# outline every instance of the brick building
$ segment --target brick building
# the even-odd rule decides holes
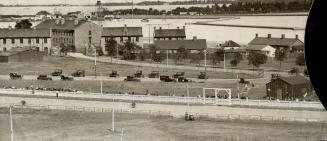
[[[5,29],[0,29],[0,52],[3,51],[8,51],[12,49],[12,48],[31,47],[35,47],[36,50],[48,53],[50,48],[51,48],[51,35],[50,30],[46,29],[21,29],[7,28]]]
[[[154,40],[185,40],[186,38],[185,30],[185,26],[183,26],[183,29],[180,29],[178,26],[177,29],[162,29],[161,27],[158,29],[157,30],[155,26],[154,29]]]
[[[86,54],[88,49],[91,45],[96,46],[100,46],[101,38],[101,33],[102,29],[101,26],[86,20],[77,20],[79,19],[71,20],[66,20],[62,18],[60,19],[48,20],[44,21],[34,27],[37,29],[50,29],[51,33],[52,47],[56,48],[69,47],[75,48],[76,52]]]
[[[176,53],[179,48],[184,48],[189,51],[191,52],[189,53],[195,53],[207,49],[206,39],[201,39],[193,38],[195,39],[187,40],[155,40],[154,42],[154,46],[158,47],[160,51],[161,50],[167,51],[170,53]]]

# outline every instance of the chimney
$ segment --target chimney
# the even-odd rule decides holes
[[[268,34],[268,38],[271,38],[271,34]]]
[[[179,29],[179,26],[177,26],[177,29]]]
[[[12,28],[12,26],[9,25],[8,28],[10,31]]]
[[[61,20],[61,21],[62,26],[65,22],[65,19],[63,17]]]
[[[285,34],[282,34],[281,37],[281,39],[284,39],[285,38]]]
[[[183,29],[185,29],[185,26],[183,26]]]
[[[160,30],[162,30],[162,27],[159,27]]]
[[[197,40],[197,36],[193,36],[193,40]]]
[[[299,39],[299,37],[296,33],[295,38],[298,39]]]
[[[127,24],[124,24],[124,27],[127,27]]]
[[[156,30],[156,27],[154,25],[154,30]]]
[[[80,20],[76,19],[74,21],[74,25],[78,25],[79,21]]]
[[[259,36],[257,32],[255,35],[255,38],[258,38]]]

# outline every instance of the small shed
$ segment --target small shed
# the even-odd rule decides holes
[[[40,52],[33,48],[29,47],[18,47],[14,48],[10,49],[12,50],[4,51],[0,51],[0,63],[18,62],[38,62],[43,60],[44,54],[43,52]]]
[[[279,76],[273,77],[270,82],[266,84],[266,89],[267,97],[269,97],[273,99],[286,100],[304,99],[306,95],[307,95],[312,92],[313,92],[313,88],[309,79],[303,76],[297,75],[295,76],[291,76],[287,77]]]

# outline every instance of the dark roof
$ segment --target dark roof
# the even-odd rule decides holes
[[[13,48],[9,49],[11,50],[5,51],[0,51],[0,56],[9,56],[23,52],[31,50],[33,50],[33,47],[15,47]]]
[[[294,38],[276,38],[270,37],[272,38],[262,37],[257,37],[253,39],[249,44],[254,45],[264,45],[281,46],[292,46],[294,43],[299,42],[303,44],[303,42],[298,39]]]
[[[235,49],[225,50],[225,53],[239,53],[237,52],[241,53],[245,53],[247,51],[243,48],[238,48],[240,49]]]
[[[155,29],[154,35],[155,39],[157,37],[163,38],[161,37],[186,37],[185,30],[186,29],[157,29],[156,31]]]
[[[48,29],[11,29],[7,28],[5,29],[0,29],[0,38],[10,38],[27,37],[25,38],[30,37],[50,37],[50,30]]]
[[[35,26],[35,28],[40,29],[51,29],[49,28],[54,29],[70,29],[72,30],[83,24],[87,22],[86,20],[79,20],[78,24],[76,26],[74,20],[65,20],[64,24],[61,24],[61,20],[57,19],[49,19],[51,20],[46,20],[42,22]],[[59,24],[56,24],[56,20],[59,20]]]
[[[107,36],[111,37],[111,36],[115,37],[130,36],[143,36],[142,29],[142,27],[107,27],[103,28],[102,32],[102,36]],[[124,31],[124,30],[126,29],[126,35]]]
[[[180,48],[180,47],[184,47],[185,49],[192,50],[202,50],[207,48],[206,41],[205,39],[197,39],[195,40],[155,40],[154,43],[155,46],[161,48],[159,49],[168,50],[176,50]]]
[[[219,46],[223,47],[242,47],[240,45],[235,42],[231,40],[230,40],[228,41],[227,41]]]
[[[282,77],[282,76],[278,78],[284,81],[289,84],[294,85],[301,84],[305,84],[310,83],[310,80],[306,78],[303,76],[298,75],[296,76],[286,77]]]

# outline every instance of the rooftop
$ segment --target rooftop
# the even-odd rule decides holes
[[[186,37],[185,30],[186,29],[156,29],[154,32],[154,37],[161,37],[159,38],[166,37]]]
[[[102,36],[105,37],[103,36],[113,37],[111,36],[115,37],[130,36],[138,36],[142,37],[143,35],[142,31],[142,27],[104,27],[102,31]],[[127,32],[124,32],[125,31]]]
[[[298,75],[294,76],[286,77],[281,76],[278,78],[284,81],[289,84],[293,85],[304,84],[310,83],[310,80],[307,78],[303,76]]]
[[[272,37],[256,37],[248,44],[255,45],[264,45],[281,46],[291,46],[296,43],[305,44],[302,41],[297,38],[284,38],[278,37],[280,38]]]
[[[170,50],[176,50],[182,47],[189,50],[202,50],[207,48],[206,41],[205,39],[194,39],[190,40],[155,40],[154,43],[155,46],[161,48],[159,49]]]
[[[86,20],[78,20],[78,22],[79,23],[75,24],[75,20],[67,20],[53,19],[49,19],[51,20],[46,20],[42,22],[35,26],[35,28],[40,29],[51,29],[49,28],[56,29],[68,29],[72,30],[87,22]],[[61,22],[64,21],[64,23]]]
[[[26,37],[24,38],[33,37],[50,37],[50,30],[48,29],[21,29],[7,28],[5,29],[0,29],[0,38],[17,38]]]
[[[269,45],[250,45],[242,49],[249,50],[258,50],[258,51],[263,49],[264,48],[268,46],[268,47],[272,47]]]
[[[240,45],[235,42],[231,40],[227,41],[219,46],[223,47],[241,47],[241,45]]]

